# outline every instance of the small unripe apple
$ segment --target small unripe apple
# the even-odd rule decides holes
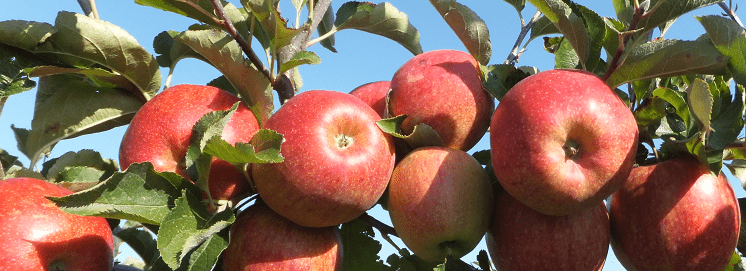
[[[621,187],[633,166],[638,144],[638,127],[633,114],[620,98],[597,75],[581,70],[549,70],[527,77],[510,89],[500,102],[493,116],[490,130],[491,160],[496,177],[507,192],[526,205],[539,212],[551,215],[566,215],[580,212],[597,204]]]
[[[86,217],[65,213],[45,197],[60,197],[72,194],[69,190],[42,180],[30,178],[14,178],[0,181],[0,270],[32,271],[47,270],[81,270],[106,271],[112,269],[114,246],[112,232],[105,218],[98,217]]]
[[[280,148],[285,162],[270,164],[253,164],[252,177],[257,190],[264,202],[277,213],[300,225],[310,227],[324,227],[338,225],[356,218],[375,205],[386,189],[395,162],[394,147],[390,136],[384,133],[375,123],[381,118],[371,107],[361,100],[347,93],[321,90],[304,91],[290,99],[267,120],[264,128],[276,131],[284,136],[285,141]]]
[[[133,118],[122,140],[119,157],[122,168],[126,169],[130,164],[148,161],[153,163],[155,170],[161,172],[166,171],[175,172],[189,179],[184,162],[193,127],[202,116],[210,112],[230,109],[234,103],[241,101],[238,97],[224,90],[215,87],[194,85],[176,85],[165,90],[143,105]],[[242,170],[237,169],[231,164],[213,157],[208,183],[212,200],[228,200],[249,190],[249,184]],[[242,101],[222,132],[222,138],[229,143],[248,142],[259,129],[258,121],[250,110]]]
[[[404,243],[416,255],[430,262],[443,262],[448,254],[456,258],[460,258],[474,249],[486,232],[492,212],[492,185],[486,172],[472,156],[463,151],[442,147],[421,147],[408,154],[395,168],[388,190],[388,209],[393,226]]]
[[[503,191],[496,193],[494,216],[487,234],[485,238],[490,256],[497,270],[525,271],[542,270],[571,271],[600,271],[604,265],[607,255],[610,241],[609,218],[605,204],[600,202],[590,208],[578,213],[566,216],[553,216],[540,213],[526,206],[507,193]]]
[[[259,201],[240,213],[232,225],[229,245],[222,254],[223,266],[226,271],[311,271],[336,271],[341,270],[342,262],[342,247],[341,238],[337,227],[309,228],[300,226],[275,213],[263,203]]]
[[[614,252],[622,265],[629,270],[723,270],[730,260],[738,241],[741,218],[739,206],[732,188],[722,173],[717,177],[711,173],[708,167],[693,156],[685,155],[652,165],[634,168],[627,181],[621,189],[613,194],[610,203],[611,233],[611,244]]]
[[[408,115],[401,127],[404,133],[409,134],[417,124],[423,123],[435,129],[447,147],[467,151],[473,147],[485,134],[489,127],[490,119],[494,106],[494,100],[490,94],[483,89],[478,62],[469,54],[461,51],[449,50],[437,50],[420,54],[410,59],[399,68],[391,80],[391,91],[389,98],[389,116]]]

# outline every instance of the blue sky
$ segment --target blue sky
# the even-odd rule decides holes
[[[322,64],[311,66],[307,65],[300,68],[304,84],[302,90],[321,89],[348,92],[358,86],[370,82],[390,79],[399,66],[412,57],[411,53],[398,44],[383,37],[354,30],[344,30],[336,34],[336,47],[339,53],[333,53],[318,45],[309,48],[320,56]],[[137,5],[132,1],[110,0],[99,0],[97,4],[101,18],[120,26],[134,36],[153,55],[152,41],[156,35],[165,30],[182,31],[195,22],[191,19],[152,8]],[[463,0],[459,2],[472,8],[486,23],[490,30],[493,54],[490,64],[498,64],[503,62],[511,49],[520,30],[520,21],[513,7],[502,1]],[[443,49],[466,50],[428,1],[420,0],[391,0],[394,6],[409,15],[410,22],[420,31],[420,40],[424,51]],[[30,129],[35,91],[28,92],[10,97],[0,116],[0,148],[20,157],[27,166],[29,162],[17,149],[10,125]],[[53,23],[59,10],[81,12],[77,2],[72,0],[56,1],[27,0],[13,5],[6,4],[0,11],[0,21],[15,19]],[[117,159],[119,145],[126,127],[120,127],[98,134],[85,136],[59,142],[50,157],[58,157],[66,152],[89,148],[101,152],[103,157]],[[174,74],[171,84],[205,84],[220,75],[214,68],[197,60],[190,59],[179,62]],[[720,14],[721,10],[714,5],[682,16],[667,33],[666,37],[687,40],[695,39],[705,30],[693,19],[693,15]],[[533,42],[519,60],[518,66],[532,66],[542,70],[552,69],[554,56],[542,50],[542,40],[538,39]],[[615,17],[611,1],[581,0],[576,2],[598,12],[602,16]],[[284,0],[280,10],[294,22],[295,11],[288,0]],[[623,270],[611,252],[604,270]],[[372,215],[389,224],[387,213],[377,208],[372,211]],[[730,178],[738,197],[744,197],[744,192],[738,180]],[[489,145],[486,135],[472,151],[488,149]],[[382,258],[394,252],[392,246],[382,240],[383,247]],[[528,5],[522,14],[528,20],[536,10]],[[474,261],[476,257],[474,252],[462,258],[466,261]],[[345,2],[338,1],[332,4],[334,11]],[[474,250],[486,249],[483,242]],[[165,79],[168,69],[161,69]],[[239,1],[231,0],[235,5],[240,6]]]

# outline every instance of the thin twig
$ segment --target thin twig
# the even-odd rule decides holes
[[[216,14],[221,21],[226,30],[237,42],[252,63],[268,80],[274,84],[275,78],[271,73],[264,65],[259,58],[254,52],[249,45],[238,32],[234,25],[228,17],[222,5],[219,0],[210,0],[216,12]]]
[[[389,235],[398,236],[395,229],[392,227],[384,223],[369,215],[368,213],[365,213],[358,218],[362,220],[362,221],[379,230],[382,234],[387,235]]]
[[[723,2],[718,2],[718,5],[724,10],[726,15],[730,17],[731,19],[737,23],[743,28],[744,28],[744,24],[741,22],[739,18],[735,13],[733,9],[732,1],[733,0],[729,1],[730,7]]]
[[[628,30],[619,34],[619,45],[613,59],[609,62],[609,66],[607,70],[602,77],[603,80],[606,81],[619,65],[619,61],[624,52],[625,49],[628,42],[635,31],[639,22],[647,17],[644,12],[645,12],[644,8],[643,8],[636,4],[635,8],[635,12],[628,28]]]
[[[98,19],[100,19],[95,0],[89,0],[90,2],[91,9],[93,16],[93,18]]]
[[[540,17],[542,13],[538,9],[533,16],[529,21],[529,22],[521,26],[521,31],[511,51],[504,64],[512,64],[516,62],[520,55],[519,50],[520,46],[523,42],[526,36],[532,28],[535,23]]]

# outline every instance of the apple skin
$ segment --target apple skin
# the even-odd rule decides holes
[[[111,270],[113,266],[113,254],[114,246],[112,232],[105,218],[97,217],[86,217],[65,213],[45,197],[50,196],[59,197],[71,194],[69,190],[42,180],[31,178],[13,178],[0,181],[0,270],[34,271],[41,270],[58,270],[49,267],[64,268],[60,270]]]
[[[717,177],[711,174],[707,166],[703,164],[695,157],[686,155],[674,158],[652,165],[638,167],[633,170],[624,186],[612,195],[610,206],[611,229],[612,237],[611,246],[621,264],[629,270],[722,270],[728,264],[738,241],[740,225],[740,210],[733,190],[722,173]]]
[[[264,128],[274,130],[283,135],[285,140],[280,149],[285,162],[272,164],[253,164],[252,176],[257,191],[266,204],[277,213],[300,225],[308,227],[325,227],[341,224],[356,218],[375,205],[385,190],[393,170],[395,159],[394,147],[391,137],[381,131],[375,122],[381,118],[373,109],[361,100],[347,93],[321,90],[304,91],[290,99],[267,120]]]
[[[497,270],[509,270],[513,271],[528,270],[548,270],[567,271],[602,270],[607,256],[610,241],[609,218],[605,204],[600,202],[590,208],[578,213],[566,216],[553,216],[540,213],[526,206],[504,191],[500,191],[496,195],[493,219],[485,238],[489,254]]]
[[[385,118],[386,101],[386,97],[390,89],[390,81],[377,81],[362,85],[352,90],[350,94],[359,98],[365,102],[378,113],[381,118]]]
[[[596,75],[580,70],[549,70],[532,75],[519,82],[501,100],[494,113],[490,129],[491,158],[495,175],[506,191],[524,204],[542,213],[552,215],[566,215],[580,212],[597,204],[621,187],[633,166],[638,143],[638,126],[632,113],[611,89]]]
[[[465,52],[453,50],[435,50],[415,56],[402,65],[394,75],[391,81],[391,91],[389,98],[389,116],[408,115],[402,125],[402,131],[407,134],[411,133],[415,125],[423,122],[436,130],[447,147],[467,151],[473,147],[485,134],[490,124],[490,119],[494,106],[494,100],[488,92],[483,89],[478,63],[472,56]]]
[[[165,90],[143,105],[133,118],[122,140],[119,157],[123,170],[131,164],[148,161],[153,163],[155,170],[161,172],[166,171],[175,172],[189,179],[185,166],[185,157],[194,124],[206,113],[222,110],[229,110],[235,103],[241,101],[238,97],[226,91],[215,87],[195,85],[176,85]],[[228,200],[249,190],[249,183],[244,174],[228,162],[213,157],[208,184],[212,200]],[[248,142],[259,129],[258,122],[251,110],[242,101],[222,132],[222,138],[232,145],[238,142]]]
[[[223,253],[223,266],[226,271],[249,271],[253,270],[262,271],[299,271],[303,270],[326,271],[341,270],[343,253],[342,248],[341,237],[337,227],[311,228],[300,226],[277,214],[260,201],[258,201],[239,214],[231,229],[230,243]]]
[[[395,168],[388,190],[388,209],[393,226],[405,245],[416,255],[427,261],[436,262],[443,262],[450,251],[452,257],[459,258],[473,250],[484,236],[489,224],[493,206],[492,185],[486,172],[472,156],[462,151],[443,147],[431,146],[416,149],[404,158]]]

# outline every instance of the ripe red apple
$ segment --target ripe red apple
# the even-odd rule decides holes
[[[155,170],[160,172],[167,171],[175,172],[189,179],[185,166],[185,157],[194,124],[206,113],[222,110],[229,110],[235,103],[241,101],[238,97],[224,90],[209,86],[189,85],[177,85],[165,90],[143,105],[133,118],[123,138],[120,149],[120,162],[124,170],[131,164],[148,161],[153,163]],[[227,200],[245,192],[249,189],[249,184],[243,172],[237,169],[230,163],[213,158],[208,184],[212,199],[221,200]],[[253,113],[241,102],[239,107],[225,127],[222,135],[223,139],[232,144],[239,142],[249,142],[259,128],[258,123]]]
[[[257,191],[266,204],[279,214],[300,225],[310,227],[323,227],[336,225],[347,222],[361,215],[375,204],[385,190],[394,167],[394,147],[390,136],[382,132],[375,123],[380,117],[371,107],[361,100],[349,94],[340,92],[316,90],[303,92],[289,100],[269,118],[264,127],[284,135],[285,141],[282,145],[281,152],[285,159],[283,163],[269,164],[256,164],[252,166],[252,175]]]
[[[13,178],[0,181],[0,270],[34,271],[43,270],[111,270],[113,266],[113,254],[114,246],[112,233],[106,219],[99,217],[86,217],[65,213],[45,197],[50,196],[59,197],[71,194],[69,190],[42,180],[30,178]]]
[[[385,118],[386,101],[386,97],[390,89],[390,81],[376,81],[378,82],[373,82],[362,85],[352,90],[350,94],[359,98],[365,102],[370,106],[383,118]]]
[[[633,165],[638,143],[638,129],[634,116],[617,95],[596,75],[580,70],[549,70],[532,75],[519,82],[502,99],[494,113],[490,130],[491,157],[495,175],[507,192],[526,205],[539,212],[551,215],[566,215],[580,212],[597,204],[619,188],[626,179]]]
[[[473,250],[485,234],[489,223],[493,205],[492,186],[485,170],[472,156],[463,151],[442,147],[431,146],[416,149],[403,159],[396,167],[389,185],[388,209],[392,223],[402,241],[416,255],[430,262],[443,262],[448,254],[459,258]]]
[[[400,67],[391,80],[391,91],[389,98],[389,116],[408,115],[402,125],[402,131],[407,134],[412,132],[414,126],[420,123],[424,123],[436,130],[447,147],[466,151],[472,148],[484,135],[489,127],[490,118],[494,107],[494,101],[490,94],[482,88],[482,84],[478,63],[472,56],[464,52],[452,50],[437,50],[424,53],[413,57]]]
[[[717,178],[709,171],[708,167],[692,156],[681,156],[656,164],[634,168],[627,181],[621,189],[611,196],[610,208],[612,247],[621,264],[629,270],[723,270],[733,254],[739,237],[740,221],[740,210],[733,190],[722,173]]]
[[[604,203],[600,202],[593,206],[578,213],[566,216],[553,216],[540,213],[526,206],[504,191],[496,194],[493,220],[486,236],[487,247],[493,263],[498,270],[521,270],[594,271],[601,270],[607,256],[610,240],[608,212]]]
[[[261,202],[257,202],[239,214],[236,220],[232,225],[229,244],[223,253],[223,266],[226,271],[248,271],[252,270],[263,271],[297,271],[304,270],[324,271],[341,270],[342,260],[342,247],[341,238],[337,227],[311,228],[300,226],[277,214]]]

